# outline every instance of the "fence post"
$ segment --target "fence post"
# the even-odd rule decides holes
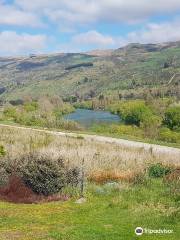
[[[81,176],[80,191],[80,197],[83,198],[84,196],[84,161],[85,161],[83,157],[81,165]]]

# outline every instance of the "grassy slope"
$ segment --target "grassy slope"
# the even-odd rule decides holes
[[[0,202],[0,239],[3,240],[7,239],[28,240],[88,240],[125,240],[140,239],[134,235],[134,229],[138,226],[154,229],[173,229],[174,233],[170,235],[150,235],[144,234],[143,239],[151,239],[156,240],[161,239],[166,240],[178,240],[180,232],[180,223],[178,223],[178,218],[177,203],[168,193],[166,187],[162,186],[161,180],[154,180],[147,187],[137,186],[118,191],[111,191],[106,194],[99,194],[90,188],[87,195],[87,203],[80,205],[71,200],[63,203],[59,202],[35,205],[17,205]]]
[[[180,144],[178,143],[173,143],[162,141],[156,140],[154,139],[142,138],[129,135],[125,135],[113,134],[112,132],[112,134],[105,132],[97,132],[94,130],[93,132],[91,129],[87,130],[76,131],[74,130],[69,131],[62,129],[51,129],[49,128],[48,130],[52,131],[72,133],[77,133],[77,136],[81,136],[82,134],[95,135],[109,137],[120,139],[128,140],[131,141],[147,143],[152,144],[163,146],[178,148],[180,148]],[[4,125],[2,124],[13,126],[20,126],[28,128],[39,129],[44,129],[43,127],[31,126],[25,126],[15,123],[12,121],[0,121],[0,124]]]
[[[102,92],[107,93],[111,93],[118,90],[127,90],[131,89],[135,93],[139,91],[143,92],[143,89],[149,87],[161,87],[166,85],[175,72],[179,71],[180,65],[180,48],[178,44],[175,48],[169,48],[162,50],[158,49],[154,52],[150,52],[141,48],[139,49],[117,50],[110,56],[96,57],[79,54],[73,54],[54,56],[37,57],[32,59],[28,58],[24,60],[19,59],[15,59],[13,64],[0,68],[0,87],[7,87],[7,91],[0,96],[9,99],[21,97],[25,95],[32,95],[36,98],[40,94],[61,95],[66,96],[72,94],[78,93],[81,95],[88,93],[90,90],[94,90],[98,94]],[[87,62],[93,62],[95,66],[91,67],[77,68],[65,71],[65,68],[72,65]],[[43,64],[43,66],[32,68],[30,64],[28,68],[18,67],[25,62],[27,65],[27,62],[35,64]],[[163,68],[164,63],[169,61],[173,61],[173,67]],[[171,85],[172,89],[175,89],[174,83],[178,81],[179,77]],[[84,81],[85,77],[87,77],[89,81]]]

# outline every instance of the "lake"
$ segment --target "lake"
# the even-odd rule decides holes
[[[76,109],[76,111],[67,115],[66,115],[63,117],[67,120],[75,121],[86,127],[89,127],[94,124],[103,123],[119,123],[120,121],[120,117],[117,115],[115,115],[107,111],[94,110],[80,109]]]

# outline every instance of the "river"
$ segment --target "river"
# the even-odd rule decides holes
[[[76,111],[72,113],[66,115],[63,117],[67,120],[69,120],[77,122],[86,127],[90,127],[91,126],[94,124],[105,123],[119,123],[120,121],[120,117],[117,115],[115,115],[107,111],[94,110],[80,109],[76,109]]]

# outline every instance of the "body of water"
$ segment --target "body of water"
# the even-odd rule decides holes
[[[76,111],[65,116],[63,117],[67,120],[75,121],[86,127],[89,127],[94,124],[103,123],[119,123],[120,121],[120,117],[117,115],[111,114],[110,112],[106,111],[93,110],[81,109],[76,109]]]

